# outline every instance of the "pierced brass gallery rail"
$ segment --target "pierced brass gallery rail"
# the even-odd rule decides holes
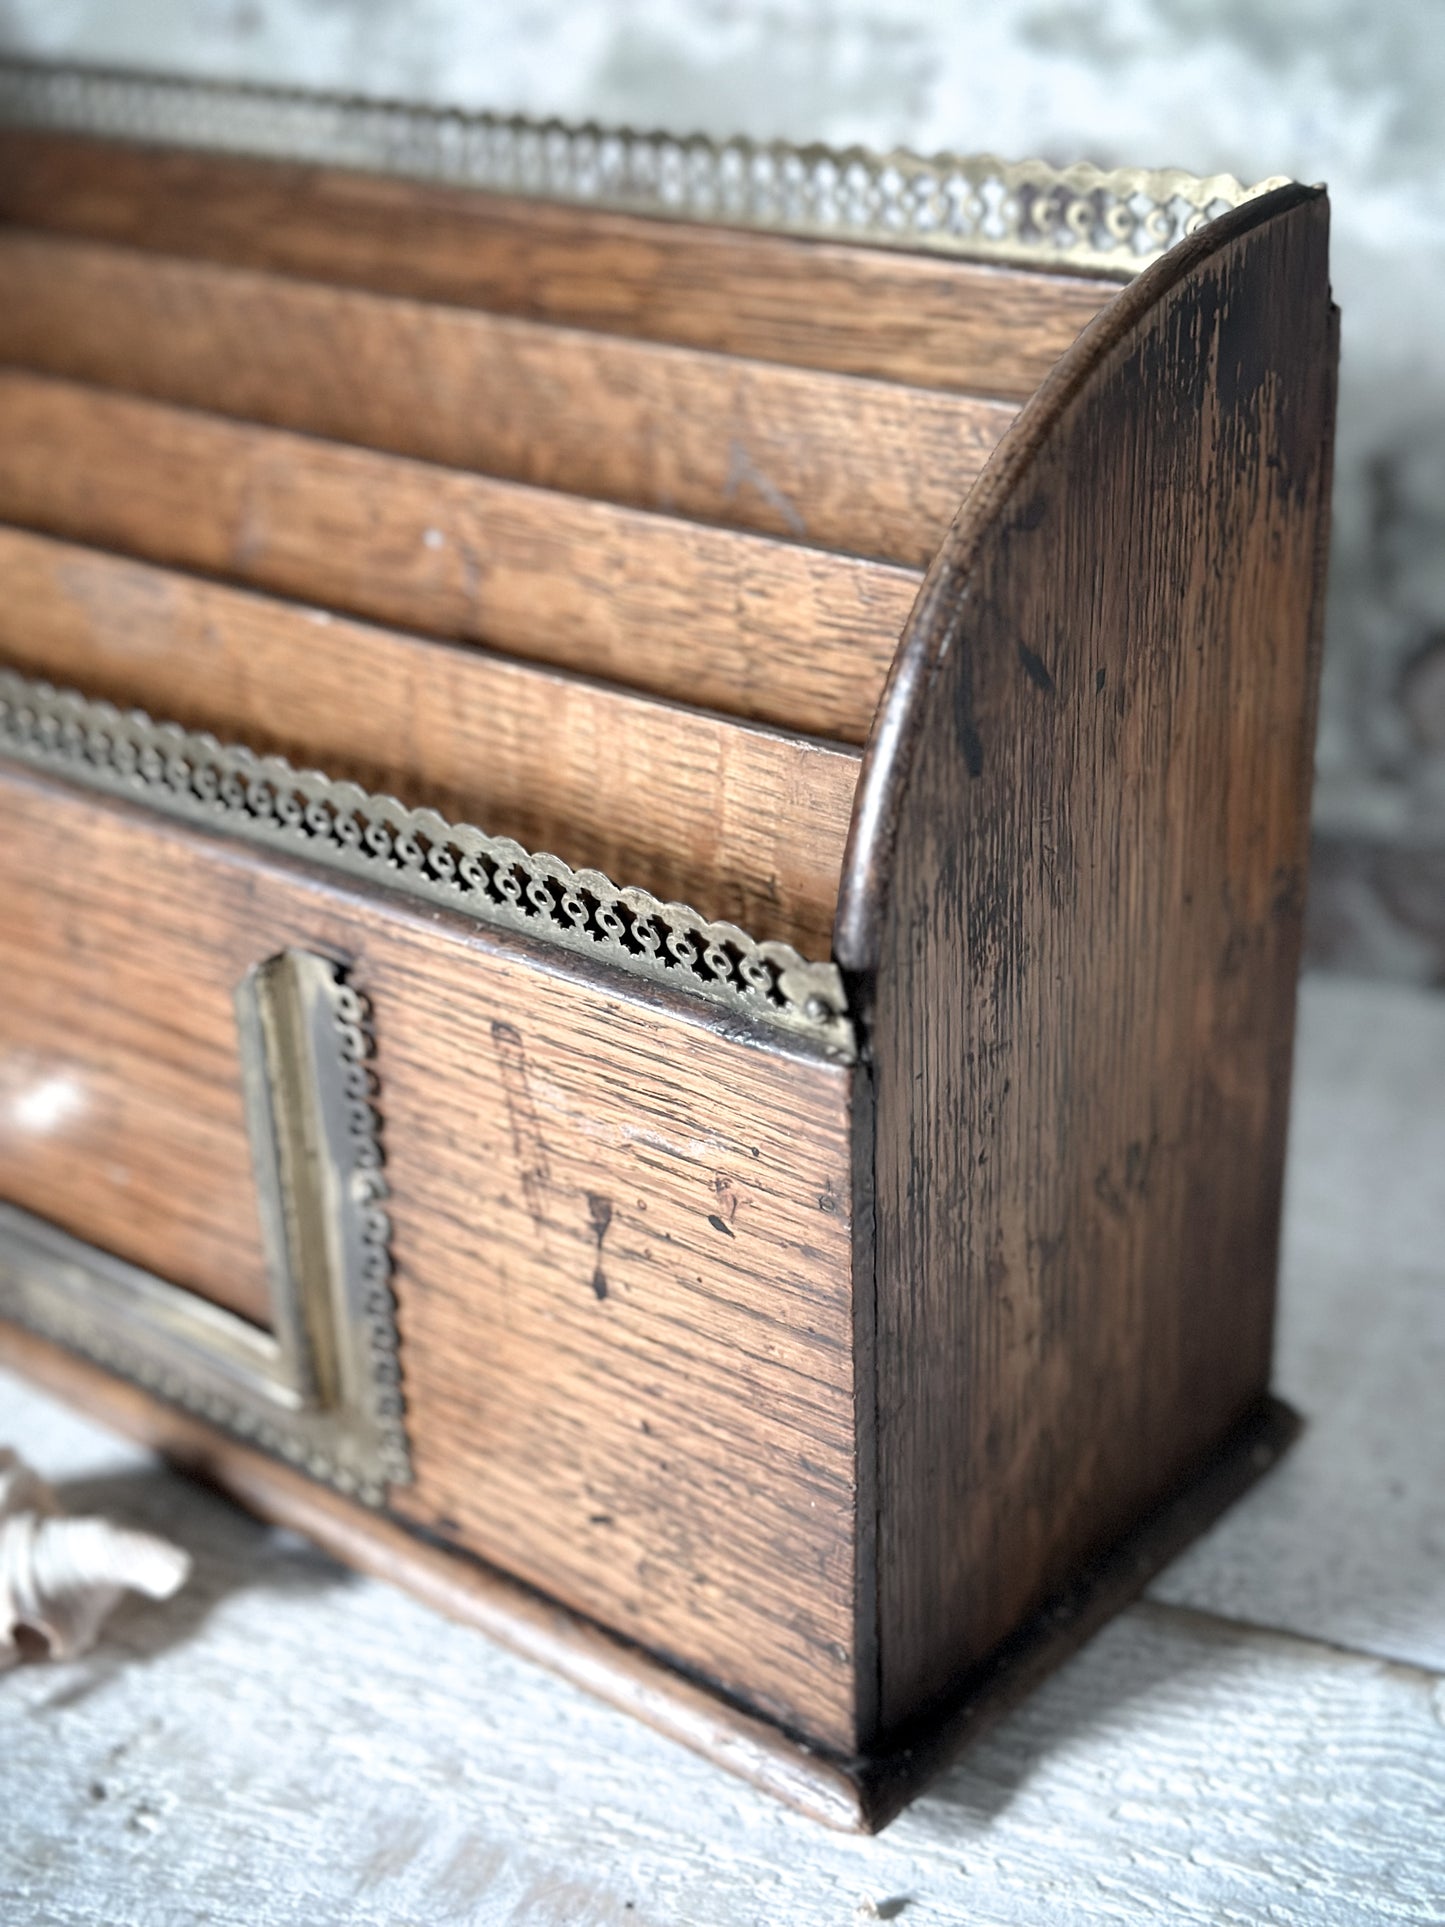
[[[733,924],[710,921],[687,905],[662,901],[639,887],[619,887],[606,876],[441,816],[251,751],[0,668],[0,754],[65,779],[318,864],[567,950],[632,976],[704,999],[790,1036],[805,1038],[849,1059],[857,1052],[841,974],[833,963],[810,962],[784,941],[756,940]]]
[[[1205,221],[1284,182],[1280,176],[1249,187],[1227,173],[1203,178],[1175,168],[1063,166],[1035,159],[1007,162],[988,154],[918,154],[649,132],[216,82],[0,61],[0,122],[371,171],[639,213],[1128,278]]]

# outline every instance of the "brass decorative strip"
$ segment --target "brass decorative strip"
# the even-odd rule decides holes
[[[690,993],[788,1034],[806,1037],[851,1060],[857,1050],[841,975],[834,964],[808,962],[784,942],[755,940],[733,924],[709,921],[688,906],[663,902],[642,888],[619,888],[598,870],[575,870],[561,860],[441,816],[251,751],[0,669],[0,754],[85,785],[471,916],[482,923],[529,936],[657,984]]]
[[[647,132],[209,81],[11,62],[0,62],[0,123],[338,166],[630,212],[1128,278],[1207,220],[1286,181],[1280,176],[1247,187],[1230,174],[1200,177],[1178,169],[1007,162],[988,154],[919,154]]]
[[[254,1441],[365,1503],[382,1504],[388,1486],[410,1481],[389,1275],[389,1236],[366,1004],[330,962],[305,952],[289,951],[251,972],[236,993],[247,1104],[269,1265],[273,1324],[268,1330],[95,1247],[12,1205],[0,1204],[0,1313],[132,1380],[227,1431]]]

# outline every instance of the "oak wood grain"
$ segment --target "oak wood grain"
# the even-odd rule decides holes
[[[357,1507],[316,1482],[47,1342],[0,1319],[0,1364],[20,1371],[238,1499],[262,1517],[292,1528],[352,1567],[404,1588],[428,1605],[618,1707],[826,1826],[874,1834],[884,1827],[968,1745],[975,1746],[1023,1698],[1137,1594],[1147,1579],[1269,1468],[1299,1423],[1283,1409],[1267,1411],[1240,1430],[1216,1465],[1147,1521],[1095,1572],[1070,1612],[1049,1615],[1018,1648],[924,1738],[889,1754],[841,1759],[728,1702],[654,1658],[487,1568]]]
[[[169,1534],[196,1553],[203,1577],[168,1605],[118,1613],[97,1659],[12,1673],[7,1679],[14,1863],[54,1909],[95,1927],[147,1911],[154,1879],[144,1854],[120,1888],[114,1846],[141,1796],[165,1814],[166,1851],[224,1918],[241,1890],[224,1818],[245,1802],[248,1876],[272,1899],[266,1927],[313,1927],[318,1867],[344,1913],[366,1863],[369,1905],[405,1920],[463,1909],[486,1923],[514,1920],[519,1903],[557,1927],[649,1897],[668,1919],[715,1927],[785,1913],[789,1927],[837,1927],[839,1906],[908,1894],[940,1914],[1036,1926],[1039,1894],[1089,1927],[1209,1927],[1275,1909],[1280,1927],[1351,1927],[1428,1915],[1445,1878],[1437,1793],[1445,1768],[1440,1636],[1445,1623],[1445,1504],[1434,1456],[1445,1333],[1438,1255],[1445,1247],[1444,999],[1427,993],[1318,975],[1302,984],[1287,1197],[1279,1376],[1311,1420],[1281,1469],[1163,1581],[1175,1606],[1131,1610],[1001,1725],[881,1840],[847,1839],[788,1817],[529,1665],[258,1525],[100,1428],[100,1420],[229,1475],[229,1452],[138,1394],[0,1326],[0,1356],[77,1407],[65,1412],[34,1385],[0,1380],[7,1426],[75,1510],[101,1509]],[[283,1725],[228,1720],[242,1671]],[[249,1503],[277,1514],[263,1460],[235,1476]],[[74,1794],[102,1758],[105,1794],[77,1829]],[[109,1688],[71,1699],[63,1723],[43,1711],[101,1673]],[[545,1642],[556,1611],[521,1627],[549,1665]],[[299,1900],[281,1894],[276,1867],[296,1868]],[[738,1761],[738,1739],[719,1734],[714,1759]],[[313,1510],[315,1490],[296,1480],[294,1504]],[[1421,1651],[1394,1643],[1412,1622]],[[291,1520],[324,1542],[325,1524]],[[458,1804],[454,1768],[474,1796]],[[500,1641],[518,1629],[483,1620]]]
[[[433,466],[25,373],[0,370],[0,518],[450,639],[477,642],[696,705],[860,744],[921,576],[917,572]]]
[[[755,530],[868,557],[924,567],[1015,411],[1014,405],[604,335],[0,226],[0,360],[197,408],[651,510]]]
[[[392,770],[524,811],[527,756],[619,729],[595,795],[554,782],[564,833],[607,838],[634,776],[670,797],[627,850],[702,865],[768,915],[824,917],[852,761],[825,748],[663,708],[647,773],[622,768],[645,702],[554,675],[560,669],[850,744],[872,727],[843,871],[836,942],[864,1042],[858,1071],[480,931],[23,778],[1,781],[8,863],[23,870],[13,1026],[23,1091],[81,1090],[13,1152],[19,1202],[60,1211],[118,1130],[127,1154],[87,1195],[100,1242],[129,1238],[241,1303],[256,1279],[220,1276],[243,1149],[232,1128],[219,994],[259,955],[295,942],[346,958],[377,1016],[416,1487],[392,1495],[397,1519],[506,1568],[835,1750],[913,1755],[930,1719],[971,1691],[1266,1405],[1295,970],[1298,964],[1335,362],[1322,195],[1283,189],[1207,226],[1112,301],[1097,284],[521,202],[335,172],[24,135],[0,137],[0,218],[21,223],[4,253],[21,293],[13,352],[44,370],[0,372],[0,515],[41,532],[0,537],[21,592],[12,632],[24,663],[235,714]],[[828,421],[834,389],[898,415],[888,382],[1020,399],[1038,384],[955,521],[914,605],[918,571],[717,522],[724,426],[676,515],[658,512],[669,471],[647,452],[649,411],[681,399],[693,441],[775,395],[788,422]],[[370,354],[439,367],[435,398],[348,400],[334,377],[278,376],[287,327],[316,342],[334,326],[369,391]],[[841,466],[823,525],[872,557],[913,551],[857,498]],[[466,427],[470,360],[484,342],[516,395],[489,442]],[[549,419],[577,414],[574,453],[524,453],[526,397],[566,365]],[[203,343],[227,287],[267,348],[229,372]],[[61,312],[85,286],[116,289],[124,325],[68,329]],[[513,751],[478,777],[483,711],[516,732]],[[605,458],[576,453],[589,407],[619,442]],[[399,687],[408,730],[354,720]],[[190,1188],[173,1224],[151,1227],[164,1180]],[[739,829],[726,810],[734,791],[777,819]],[[166,302],[182,313],[174,374],[163,367]],[[327,605],[311,613],[175,570]],[[800,475],[828,455],[791,429]],[[46,264],[74,277],[46,310]]]
[[[881,1716],[885,1728],[915,1715],[1140,1514],[1262,1396],[1269,1373],[1282,1164],[1304,884],[1335,360],[1323,194],[1282,189],[1213,224],[1139,279],[1024,411],[934,564],[868,751],[838,917],[838,959],[859,974],[877,1090],[877,1343]]]
[[[158,1453],[191,1476],[190,1502],[202,1497],[194,1480],[222,1490],[259,1517],[289,1528],[351,1568],[405,1590],[427,1607],[627,1713],[828,1827],[860,1831],[867,1813],[859,1788],[844,1766],[598,1626],[521,1585],[496,1569],[431,1542],[396,1521],[366,1511],[303,1474],[21,1328],[0,1319],[0,1363]],[[228,1544],[244,1539],[244,1522],[233,1514],[225,1520]],[[470,1653],[473,1671],[487,1647]]]
[[[413,297],[816,368],[1023,400],[1115,290],[1110,284],[1064,274],[1005,269],[889,248],[875,249],[625,215],[310,166],[95,141],[69,135],[0,130],[0,220]]]
[[[879,1840],[844,1836],[787,1813],[523,1660],[374,1581],[348,1578],[323,1554],[253,1522],[95,1423],[110,1411],[89,1381],[61,1387],[76,1411],[6,1375],[0,1399],[13,1428],[77,1508],[104,1506],[193,1548],[201,1571],[174,1601],[121,1610],[94,1658],[14,1671],[6,1679],[11,1884],[71,1927],[155,1919],[157,1887],[182,1896],[172,1908],[262,1927],[315,1927],[316,1920],[467,1921],[469,1927],[565,1927],[643,1919],[722,1927],[763,1920],[813,1927],[910,1912],[955,1926],[1037,1927],[1042,1915],[1083,1927],[1200,1927],[1264,1919],[1274,1927],[1391,1927],[1430,1920],[1445,1882],[1439,1791],[1445,1760],[1438,1676],[1233,1621],[1146,1605],[1125,1614]],[[1354,1319],[1366,1326],[1391,1278],[1376,1271],[1354,1299]],[[521,1629],[540,1645],[567,1637],[556,1613]],[[1354,1515],[1329,1519],[1331,1549],[1346,1549]],[[237,1679],[259,1717],[236,1718]],[[1357,1189],[1353,1215],[1368,1225],[1372,1201]],[[1389,1510],[1389,1484],[1379,1480],[1373,1505]],[[749,1759],[742,1734],[729,1757]]]
[[[140,1261],[161,1258],[185,1215],[219,1240],[235,1226],[243,1151],[234,1074],[212,1042],[221,995],[254,963],[292,944],[344,960],[373,1017],[413,1485],[391,1492],[394,1515],[503,1568],[845,1752],[869,1717],[855,1669],[855,1404],[849,1170],[852,1069],[804,1048],[766,1044],[681,996],[636,991],[440,912],[427,913],[152,816],[0,767],[0,901],[31,906],[5,926],[31,990],[24,1006],[0,999],[3,1050],[30,1052],[35,1079],[76,1077],[82,1102],[0,1158],[0,1193],[31,1210],[55,1206],[62,1183],[87,1235],[117,1245],[127,1172],[161,1168],[170,1144],[195,1127],[200,1143],[170,1156],[169,1197],[136,1231]],[[103,1120],[90,1096],[137,1080],[150,1104]],[[231,1156],[208,1163],[203,1127],[224,1137]]]
[[[0,658],[13,668],[341,776],[521,842],[742,925],[751,935],[789,940],[816,957],[827,957],[858,759],[854,752],[683,709],[482,652],[442,645],[0,525]]]
[[[46,798],[14,785],[9,767],[0,762],[0,1109],[0,1195],[85,1240],[267,1326],[270,1302],[243,1101],[233,991],[243,972],[217,950],[206,927],[152,918],[146,874],[110,882],[110,912],[90,896],[86,850],[64,841],[65,811],[42,821]]]

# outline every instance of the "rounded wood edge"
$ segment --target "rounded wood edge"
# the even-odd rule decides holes
[[[946,653],[978,553],[1023,490],[1036,457],[1076,397],[1138,329],[1145,316],[1213,258],[1259,227],[1327,198],[1325,188],[1292,184],[1265,193],[1209,223],[1147,268],[1088,323],[1009,426],[961,508],[927,573],[901,636],[866,742],[845,851],[833,938],[833,958],[849,977],[866,980],[877,968],[901,812],[937,666]],[[864,1016],[869,997],[849,997]]]

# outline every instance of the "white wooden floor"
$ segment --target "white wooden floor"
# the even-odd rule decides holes
[[[21,1442],[71,1503],[162,1525],[197,1554],[198,1577],[170,1608],[122,1609],[103,1648],[85,1662],[0,1676],[0,1921],[18,1926],[208,1923],[524,1923],[544,1927],[854,1923],[1249,1923],[1445,1922],[1445,998],[1318,980],[1306,987],[1296,1099],[1278,1385],[1311,1422],[1284,1467],[878,1841],[834,1836],[380,1584],[351,1577],[289,1535],[266,1530],[13,1380],[0,1376],[0,1438]]]

